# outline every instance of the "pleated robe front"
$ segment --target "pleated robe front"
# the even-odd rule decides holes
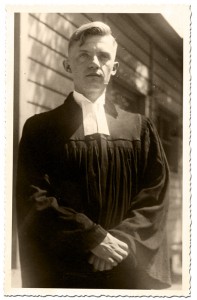
[[[170,273],[167,242],[166,237],[166,224],[169,200],[167,193],[169,174],[166,158],[157,132],[151,121],[142,115],[130,113],[116,108],[111,102],[106,102],[105,109],[110,135],[96,134],[84,137],[82,110],[75,101],[71,92],[63,105],[51,111],[36,115],[27,120],[20,143],[19,150],[16,197],[19,237],[20,255],[23,283],[23,287],[90,288],[151,289],[158,289],[170,287]],[[108,232],[127,243],[130,251],[129,256],[121,263],[111,271],[95,272],[88,262],[90,251],[100,243]],[[38,203],[44,205],[44,209],[38,209]]]

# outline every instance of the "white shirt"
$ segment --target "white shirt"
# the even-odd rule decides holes
[[[104,111],[105,97],[105,91],[93,104],[91,101],[81,94],[75,91],[74,91],[73,95],[75,100],[79,105],[82,108],[83,118],[84,135],[90,135],[96,133],[104,134],[106,135],[110,135],[106,118],[105,109]]]

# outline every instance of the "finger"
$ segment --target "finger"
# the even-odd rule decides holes
[[[40,197],[36,199],[35,200],[35,205],[37,210],[42,210],[50,206],[51,202],[49,198],[46,198],[46,196],[41,196],[43,197]]]
[[[109,265],[116,266],[118,265],[117,261],[116,261],[110,257],[109,256],[108,261],[105,262],[109,264]]]
[[[104,271],[105,267],[105,261],[103,259],[99,259],[98,270],[100,271]]]
[[[122,251],[118,251],[117,249],[115,250],[114,251],[110,253],[110,257],[116,261],[120,263],[124,258],[124,256],[119,253]]]
[[[128,251],[126,251],[122,249],[119,247],[118,246],[115,250],[117,254],[119,254],[123,259],[127,257],[128,255]]]
[[[111,239],[115,241],[115,243],[119,245],[122,249],[128,251],[129,249],[128,245],[124,242],[120,240],[112,235],[111,234]]]
[[[94,255],[91,255],[88,260],[89,263],[92,264],[94,263]]]
[[[104,267],[104,269],[105,271],[110,270],[113,268],[113,265],[107,262],[105,262]]]
[[[39,187],[32,185],[30,187],[35,190],[34,193],[35,194],[44,194],[45,193],[46,195],[47,191],[39,188]]]
[[[125,243],[119,240],[118,245],[124,250],[128,251],[129,249],[128,245]]]
[[[98,271],[99,269],[99,257],[98,259],[95,255],[94,257],[93,266],[95,271]]]
[[[107,243],[103,245],[99,245],[93,249],[92,248],[91,252],[98,257],[106,260],[109,257],[111,257],[117,261],[120,262],[126,257],[127,257],[128,253],[129,252],[127,252],[121,248],[119,246],[116,242],[115,244],[115,240],[114,238],[114,243],[108,244]]]

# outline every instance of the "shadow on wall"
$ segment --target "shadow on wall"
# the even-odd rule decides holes
[[[27,61],[26,77],[25,75],[28,98],[24,99],[29,105],[32,114],[37,113],[54,108],[62,103],[68,94],[73,88],[72,78],[71,74],[65,72],[62,64],[63,60],[67,58],[67,49],[69,37],[76,28],[80,25],[88,22],[93,18],[91,13],[91,18],[86,15],[78,14],[59,14],[50,13],[46,14],[28,14],[28,20],[27,43],[26,53]],[[120,67],[117,75],[119,79],[126,83],[144,95],[148,93],[148,80],[149,76],[148,69],[144,64],[133,57],[125,47],[119,46],[118,59],[120,62]],[[98,14],[95,15],[95,20],[99,20]],[[102,20],[102,14],[100,14],[100,20]]]
[[[28,46],[26,55],[27,57],[27,80],[28,98],[26,99],[27,103],[31,105],[31,109],[32,113],[37,113],[54,108],[62,103],[68,94],[73,88],[73,84],[70,75],[64,71],[63,64],[63,60],[67,58],[67,51],[68,39],[75,26],[71,26],[70,23],[57,14],[28,14],[28,34],[27,38],[28,42]]]

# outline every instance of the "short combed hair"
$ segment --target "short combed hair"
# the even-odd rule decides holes
[[[112,34],[110,27],[106,24],[102,22],[98,21],[94,22],[92,22],[85,24],[81,26],[71,35],[68,46],[68,52],[74,43],[80,41],[80,46],[82,46],[88,36],[97,36],[95,35],[104,36],[111,36],[114,40],[114,44],[117,48],[117,43],[115,39]]]

